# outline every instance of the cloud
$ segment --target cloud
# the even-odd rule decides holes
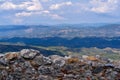
[[[31,0],[33,1],[29,3],[28,1],[28,3],[32,5],[30,6],[28,6],[27,9],[29,11],[40,10],[44,9],[43,8],[39,0]]]
[[[76,8],[78,12],[82,12],[83,13],[85,11],[96,13],[106,14],[113,13],[114,13],[119,9],[120,3],[119,4],[120,0],[89,0],[88,2],[82,3],[75,3],[76,6],[75,8]],[[78,10],[76,7],[79,7]]]
[[[15,15],[17,18],[23,17],[27,17],[36,15],[47,16],[52,18],[50,19],[55,19],[60,20],[65,19],[63,17],[58,15],[59,14],[51,13],[50,11],[46,10],[44,10],[42,5],[39,0],[30,0],[32,1],[27,1],[19,3],[20,4],[15,4],[9,1],[10,2],[3,2],[5,3],[1,4],[0,9],[5,10],[20,10],[20,12],[16,12]],[[69,2],[64,2],[66,3],[59,4],[59,7],[66,5],[70,5],[73,3]],[[18,19],[15,19],[14,21],[15,23],[20,22],[22,21]],[[49,1],[51,0],[45,0],[45,2]]]
[[[32,14],[32,12],[18,12],[20,13],[16,13],[15,16],[18,17],[31,16]]]
[[[45,15],[43,16],[48,16],[52,18],[52,19],[61,20],[65,20],[65,18],[57,14],[53,13],[49,12],[51,11],[44,10],[46,11],[42,11],[41,14]]]
[[[116,21],[120,19],[115,19],[120,17],[120,10],[119,12],[120,6],[120,0],[2,0],[0,3],[0,13],[1,21],[5,22],[5,20],[10,23],[10,22],[6,20],[12,20],[10,21],[16,23],[31,23],[27,21],[30,21],[34,23],[37,23],[48,22],[52,23],[57,22],[65,22],[69,21],[77,23],[78,22],[84,22],[91,21],[92,23],[92,18],[93,20],[94,21],[103,21],[103,18],[107,20],[112,21],[113,21],[114,18]],[[11,18],[9,19],[8,16],[11,16]],[[96,20],[94,20],[94,19],[98,19]],[[6,17],[8,18],[5,18]],[[44,21],[45,20],[47,21]]]
[[[52,17],[52,19],[63,20],[65,20],[65,18],[56,14],[49,14],[50,17]]]
[[[6,10],[15,9],[16,9],[16,5],[11,2],[7,2],[3,3],[1,6],[0,4],[0,9]]]
[[[54,4],[49,7],[51,11],[52,10],[56,10],[59,9],[64,6],[68,6],[72,5],[72,2],[70,0],[69,2],[65,2],[56,4]]]
[[[90,3],[91,6],[90,11],[98,13],[109,13],[115,10],[116,10],[117,6],[118,7],[117,3],[118,5],[118,0],[91,0]]]
[[[39,0],[31,0],[33,1],[29,1],[23,2],[19,4],[15,4],[11,2],[3,2],[5,3],[1,4],[0,9],[5,10],[12,10],[10,9],[17,10],[22,10],[33,11],[42,10],[43,8]]]
[[[40,0],[43,2],[48,2],[53,0]]]
[[[57,14],[51,13],[51,12],[47,10],[43,10],[43,11],[30,12],[27,12],[23,11],[25,12],[20,12],[15,14],[16,17],[28,17],[34,15],[39,15],[43,16],[50,17],[53,19],[60,20],[64,20],[65,18]]]
[[[49,14],[51,12],[47,10],[45,10],[41,12],[44,13]]]

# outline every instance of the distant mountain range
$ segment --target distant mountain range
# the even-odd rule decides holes
[[[0,25],[0,53],[4,53],[13,51],[19,51],[23,49],[33,49],[38,50],[42,53],[47,56],[50,55],[55,55],[57,54],[62,56],[71,54],[80,55],[86,55],[84,54],[91,55],[98,55],[96,54],[102,55],[108,58],[115,59],[119,59],[120,57],[120,56],[118,56],[120,53],[120,24],[68,24],[61,24],[59,25],[46,25],[48,26],[40,25],[5,25],[7,26]]]
[[[57,37],[41,38],[25,38],[13,37],[15,38],[11,38],[1,39],[0,41],[1,43],[5,43],[7,42],[13,44],[22,44],[26,45],[41,46],[47,47],[52,46],[62,46],[70,48],[84,48],[82,47],[89,48],[93,47],[102,48],[110,47],[113,48],[120,48],[120,37],[106,38],[98,37],[100,38],[94,37],[78,38],[69,39]]]
[[[71,38],[80,37],[120,37],[120,24],[106,24],[98,23],[100,24],[96,23],[98,24],[71,24],[67,25],[69,24],[53,25],[46,25],[48,26],[40,25],[5,25],[7,26],[3,25],[0,25],[0,38],[6,38],[19,37],[34,38],[38,38],[53,37]]]

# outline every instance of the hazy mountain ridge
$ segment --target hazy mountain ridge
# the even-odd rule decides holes
[[[81,25],[77,24],[69,25],[66,24],[62,25],[50,25],[46,26],[42,25],[25,25],[27,26],[21,25],[14,25],[2,26],[1,24],[0,31],[0,51],[1,53],[15,51],[19,51],[22,49],[35,49],[41,51],[46,55],[56,54],[61,55],[63,55],[67,53],[67,56],[69,53],[76,54],[89,54],[90,52],[90,55],[94,53],[97,54],[101,53],[112,58],[113,56],[119,58],[118,54],[117,50],[114,50],[114,48],[118,49],[119,51],[120,47],[120,28],[120,24],[80,24]],[[105,50],[106,53],[104,53],[104,48],[105,49],[109,49],[107,47],[111,48],[107,51],[108,50]],[[56,47],[53,49],[51,49],[51,47]],[[46,48],[41,48],[41,46],[44,47]],[[6,43],[9,43],[7,46]],[[92,47],[96,47],[95,49]],[[111,54],[105,54],[107,53],[109,53]],[[62,46],[63,48],[60,47]],[[117,51],[117,55],[116,53]],[[115,52],[115,56],[114,54]],[[91,49],[92,48],[94,49]]]
[[[120,24],[87,24],[89,25],[81,24],[72,24],[74,25],[70,24],[72,25],[50,25],[46,26],[42,25],[14,25],[2,26],[1,24],[0,29],[0,37],[3,38],[18,37],[36,38],[52,37],[59,37],[68,38],[83,37],[120,37]]]

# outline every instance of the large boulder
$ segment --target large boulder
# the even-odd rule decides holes
[[[39,52],[39,51],[31,49],[24,49],[20,51],[20,54],[23,58],[28,59],[32,59],[41,52]]]

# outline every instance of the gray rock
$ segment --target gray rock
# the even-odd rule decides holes
[[[0,60],[0,65],[7,66],[8,64],[7,59],[6,61],[5,57],[1,57]]]
[[[50,65],[54,62],[48,57],[43,57],[43,61],[44,63],[42,64],[46,65]]]
[[[39,75],[38,79],[36,80],[54,80],[52,77],[43,75]]]
[[[65,65],[65,60],[63,59],[57,59],[55,60],[54,61],[54,65],[61,67]]]
[[[28,67],[32,67],[31,63],[29,61],[25,61],[23,65],[23,67],[28,68]]]
[[[33,67],[38,67],[44,64],[44,60],[42,55],[38,55],[40,56],[37,56],[32,60],[30,62]]]
[[[4,54],[0,54],[0,58],[4,56]]]
[[[40,66],[38,69],[39,74],[45,75],[49,75],[47,74],[51,75],[54,69],[52,67],[44,66]]]
[[[108,63],[103,66],[110,68],[114,68],[114,64]]]
[[[24,49],[20,51],[20,55],[24,58],[29,59],[33,59],[36,55],[40,53],[39,51],[31,49]]]
[[[101,70],[102,72],[104,68],[102,67],[98,67],[100,66],[96,67],[92,70],[92,71],[93,74],[97,74],[101,72]]]

